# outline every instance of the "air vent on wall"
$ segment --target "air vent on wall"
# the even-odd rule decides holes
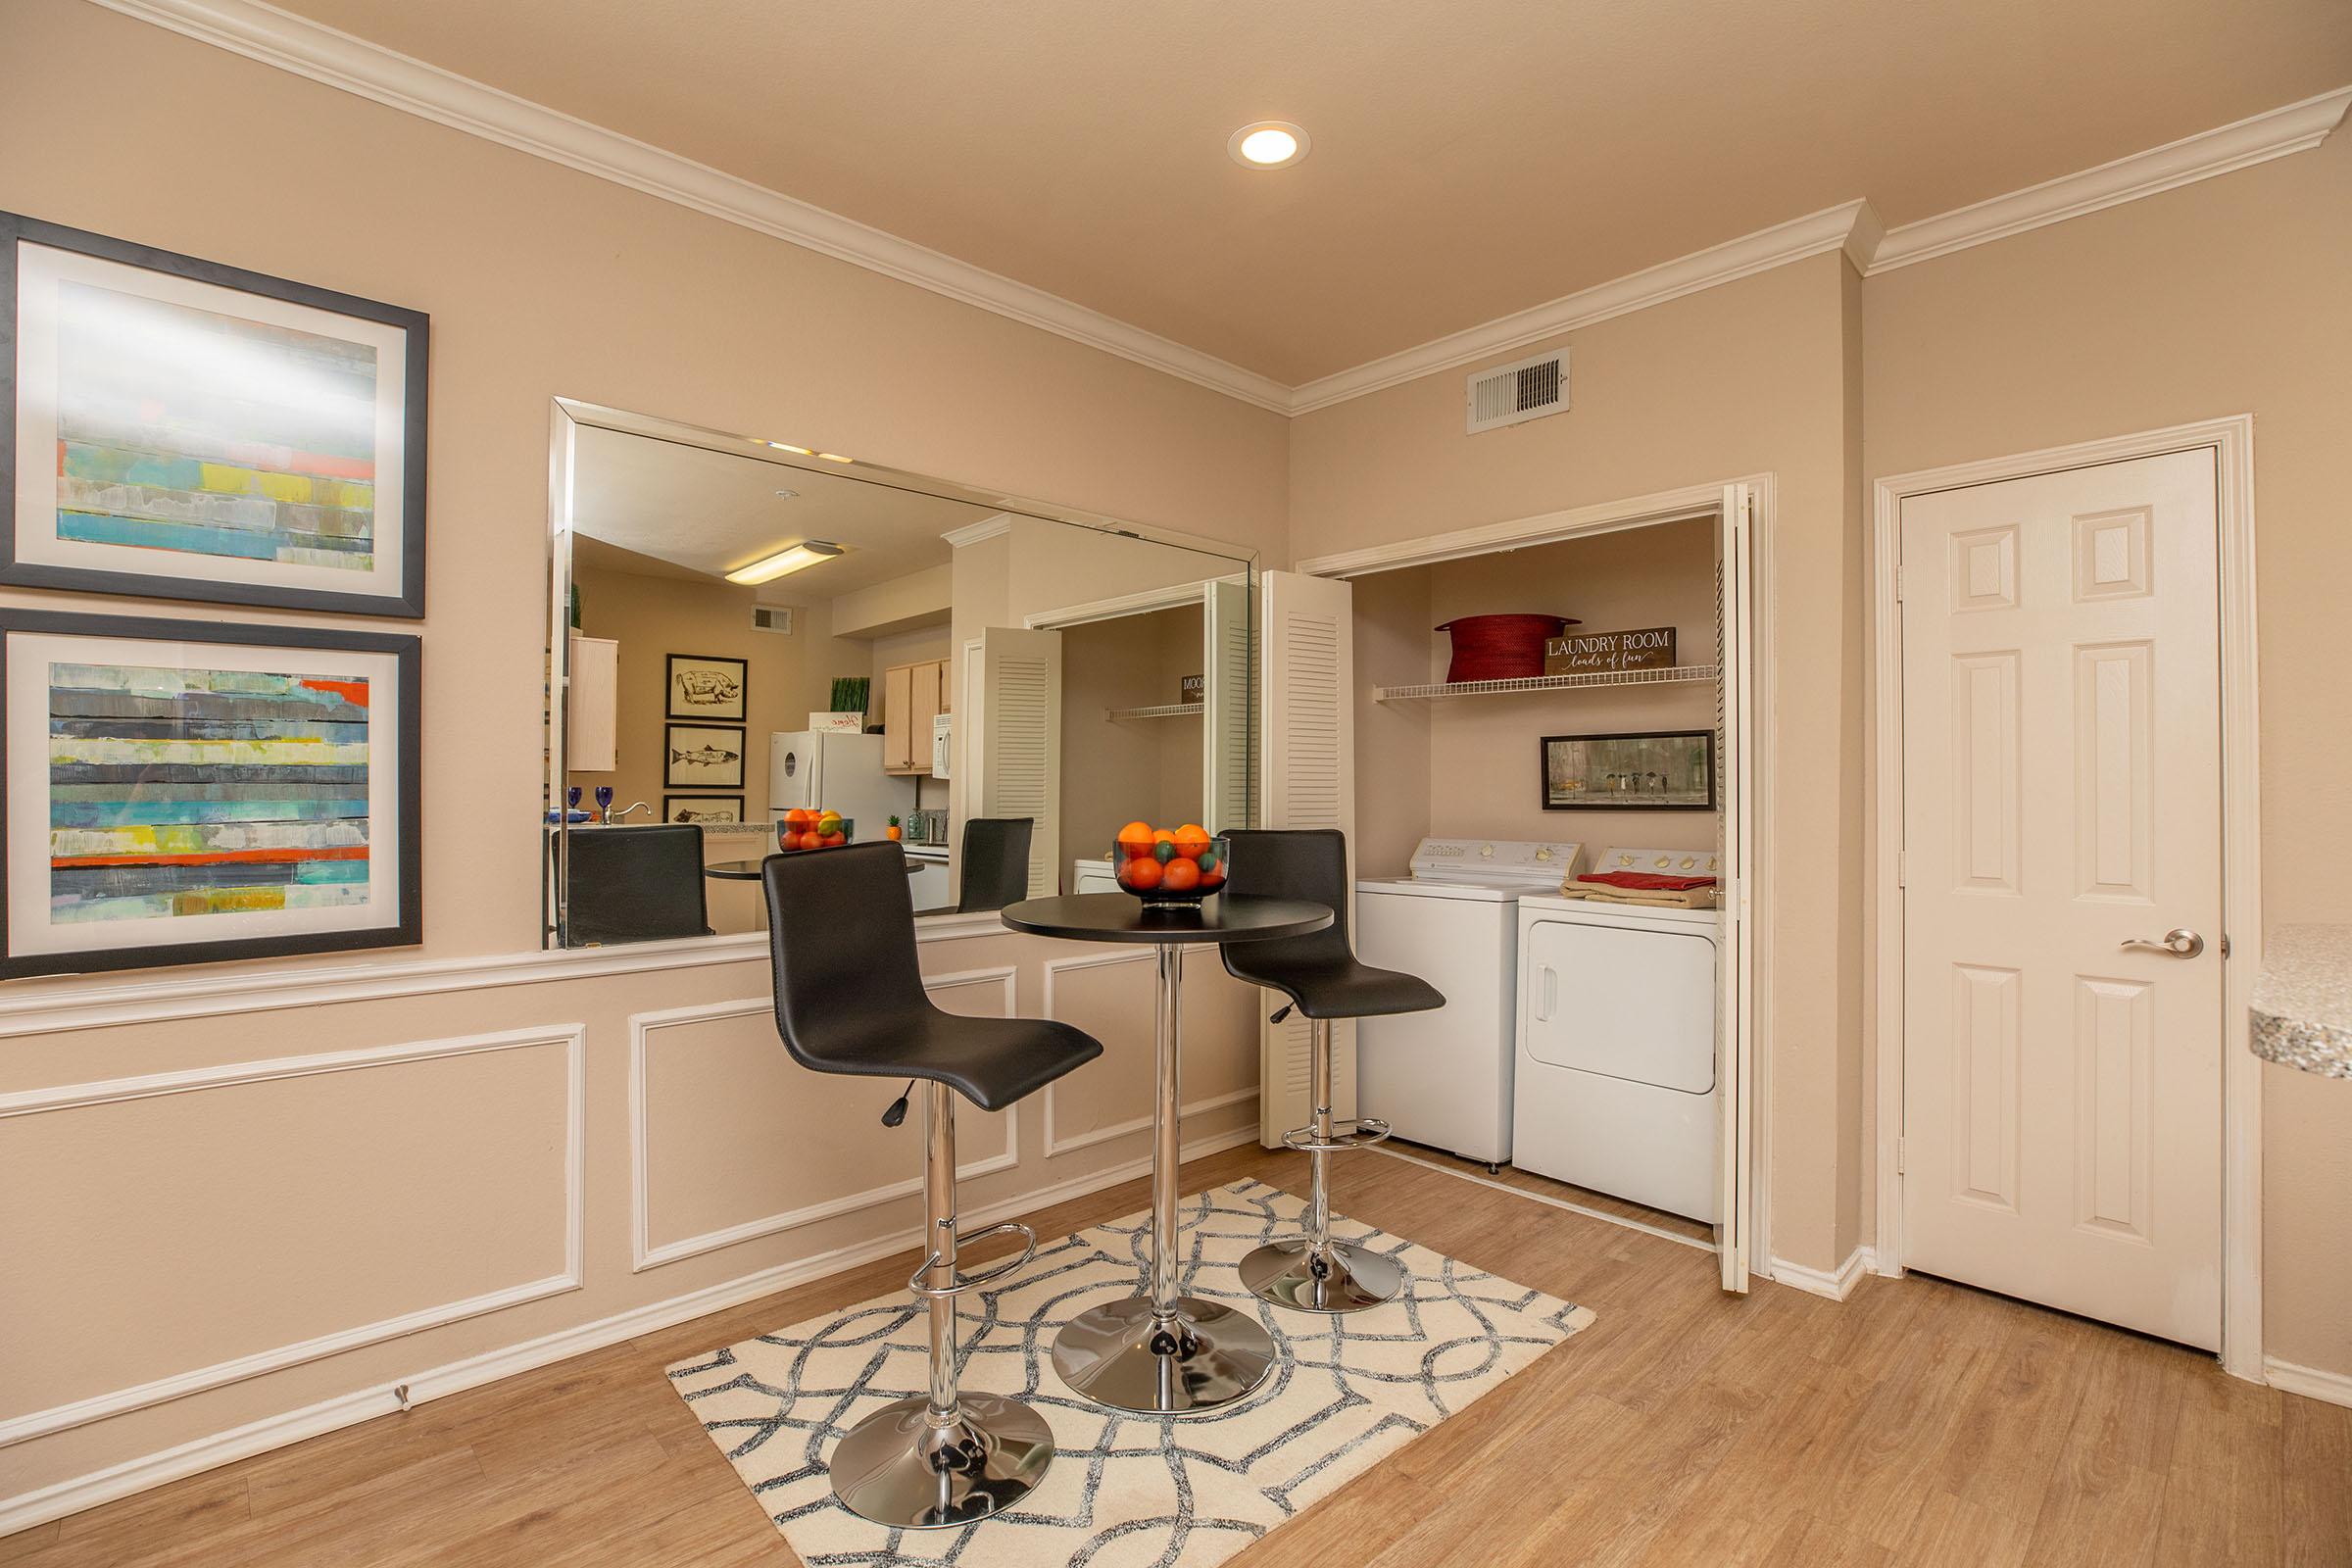
[[[1467,432],[1473,433],[1525,421],[1565,410],[1569,405],[1568,351],[1564,348],[1513,363],[1473,372],[1467,379]]]
[[[754,606],[754,628],[758,630],[789,635],[793,632],[793,609],[789,607],[765,606]]]

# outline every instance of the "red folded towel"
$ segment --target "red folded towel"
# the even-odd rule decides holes
[[[1640,891],[1685,891],[1715,886],[1718,879],[1712,876],[1688,876],[1627,871],[1581,874],[1577,879],[1581,883],[1598,884],[1621,889]]]

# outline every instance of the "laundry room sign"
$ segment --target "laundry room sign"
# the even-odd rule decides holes
[[[1546,640],[1544,669],[1546,675],[1600,673],[1674,665],[1676,662],[1676,629],[1672,626],[1562,636]]]

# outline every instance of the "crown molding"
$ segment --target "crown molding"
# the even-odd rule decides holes
[[[2345,87],[2039,184],[1888,230],[1864,272],[1874,274],[1989,242],[2318,146],[2340,123],[2352,102],[2352,87]]]
[[[1830,250],[1841,250],[1866,276],[2003,238],[2320,145],[2352,108],[2352,85],[1946,214],[1886,230],[1866,199],[1843,203],[1294,387],[1099,312],[707,166],[255,0],[92,0],[93,4],[374,102],[774,237],[1185,379],[1264,409],[1293,416],[1525,346]]]
[[[786,241],[1177,376],[1273,412],[1289,412],[1290,389],[1278,381],[1054,295],[632,138],[254,0],[92,0],[108,9],[377,103]]]
[[[1865,268],[1881,227],[1867,200],[1855,200],[1757,231],[1293,388],[1288,412],[1299,415],[1452,368],[1472,364],[1600,321],[1816,255],[1842,250]]]
[[[940,537],[955,549],[962,549],[1007,533],[1012,529],[1012,519],[1009,514],[999,513],[989,516],[945,532]]]

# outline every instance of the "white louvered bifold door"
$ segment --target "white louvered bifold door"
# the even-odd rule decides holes
[[[1719,1219],[1716,1232],[1722,1289],[1740,1293],[1748,1291],[1751,1247],[1753,1137],[1753,1049],[1746,1027],[1754,982],[1753,902],[1756,838],[1753,766],[1747,748],[1754,731],[1752,668],[1755,502],[1752,485],[1738,482],[1724,487],[1726,526],[1717,582],[1718,684],[1718,793],[1722,806],[1721,874],[1727,895],[1720,930],[1717,998]]]
[[[1030,817],[1032,821],[1029,896],[1048,896],[1059,891],[1054,871],[1058,842],[1059,743],[1061,727],[1061,632],[990,626],[983,631],[981,655],[981,738],[978,780],[980,804],[970,814],[989,817]]]
[[[1204,825],[1213,833],[1252,826],[1256,761],[1256,735],[1252,720],[1256,642],[1251,598],[1246,575],[1207,582],[1204,602],[1203,773]]]
[[[1270,828],[1338,828],[1350,838],[1350,886],[1352,881],[1354,703],[1351,587],[1346,581],[1273,570],[1264,574],[1259,620],[1264,671],[1259,753],[1261,779],[1259,826]],[[1275,1148],[1286,1131],[1305,1125],[1310,1118],[1308,1026],[1295,1011],[1282,1025],[1264,1024],[1261,1035],[1260,1143]],[[1354,1025],[1342,1020],[1333,1026],[1335,1111],[1352,1115],[1355,1084]],[[1287,1000],[1274,993],[1260,992],[1268,1015]]]

